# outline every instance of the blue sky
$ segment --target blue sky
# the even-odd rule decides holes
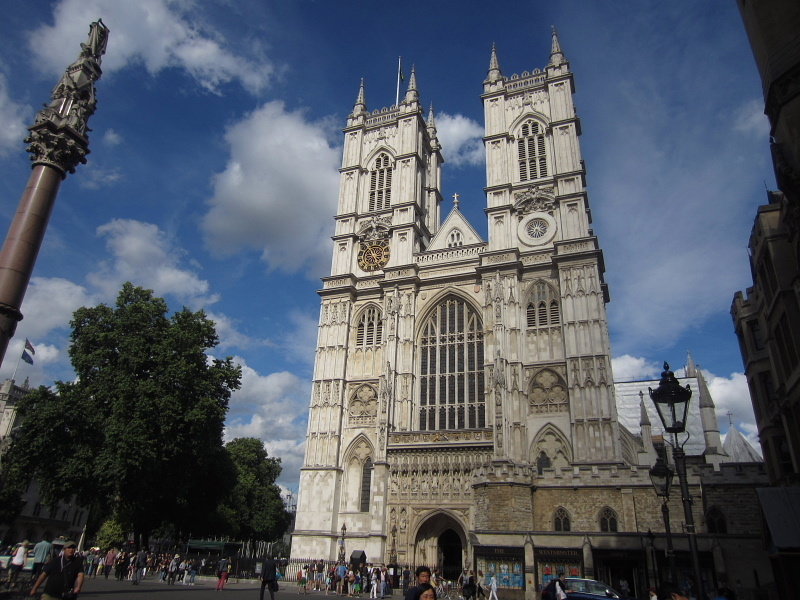
[[[21,363],[15,379],[36,385],[73,377],[67,355],[70,316],[78,306],[112,303],[123,282],[130,280],[166,297],[171,307],[204,308],[217,322],[221,340],[217,355],[233,355],[244,369],[243,388],[233,396],[227,436],[256,435],[284,462],[283,483],[294,490],[302,457],[319,303],[319,277],[328,274],[342,139],[341,130],[364,77],[368,110],[394,104],[398,55],[407,74],[415,63],[421,102],[435,106],[439,137],[444,147],[443,196],[460,195],[461,208],[481,235],[486,235],[481,93],[492,43],[496,45],[504,76],[546,66],[553,24],[574,74],[593,226],[603,248],[612,301],[608,308],[616,378],[656,376],[663,359],[682,366],[688,349],[706,373],[721,416],[730,410],[738,427],[753,440],[755,427],[729,312],[732,295],[750,283],[746,246],[756,207],[766,200],[765,184],[774,190],[760,82],[734,2],[494,1],[372,3],[349,0],[63,0],[55,1],[5,0],[0,32],[0,227],[5,233],[30,172],[23,139],[27,126],[85,40],[89,23],[101,16],[111,31],[98,88],[99,105],[90,122],[91,156],[63,184],[23,307],[24,315],[0,372],[0,377],[11,377],[26,336],[36,345],[35,365]]]

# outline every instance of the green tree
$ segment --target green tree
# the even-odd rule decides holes
[[[95,536],[96,545],[101,549],[106,550],[113,547],[120,548],[123,543],[127,540],[127,534],[125,528],[117,521],[113,518],[110,518],[101,525]]]
[[[231,393],[240,386],[241,369],[230,360],[210,360],[206,352],[219,343],[213,323],[200,311],[181,310],[167,317],[167,304],[150,291],[125,283],[114,306],[82,307],[74,313],[69,353],[77,378],[74,382],[56,382],[54,391],[42,388],[27,395],[18,405],[22,413],[22,432],[10,451],[12,465],[8,478],[14,488],[24,476],[38,476],[46,502],[77,495],[80,502],[113,517],[145,544],[151,531],[165,523],[184,533],[203,534],[206,520],[235,483],[235,475],[222,442],[223,426]]]
[[[290,515],[285,509],[279,487],[274,483],[281,472],[280,459],[269,457],[262,442],[255,438],[237,438],[228,443],[225,447],[237,473],[236,485],[220,506],[220,513],[231,535],[238,539],[274,540],[283,535],[289,527]]]

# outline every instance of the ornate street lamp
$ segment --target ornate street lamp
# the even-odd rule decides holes
[[[689,492],[684,451],[682,446],[678,442],[678,433],[685,432],[689,402],[693,393],[688,385],[684,388],[678,382],[673,372],[669,370],[669,365],[665,362],[659,385],[655,390],[649,387],[649,394],[654,403],[657,410],[665,432],[671,433],[673,438],[672,453],[680,486],[696,588],[698,595],[703,594],[703,583],[699,565],[699,557],[694,520],[692,512],[692,500]]]
[[[660,456],[649,472],[650,478],[657,496],[663,499],[661,510],[665,529],[667,549],[666,554],[668,558],[670,567],[670,575],[673,583],[677,583],[677,573],[670,524],[668,501],[674,475],[673,471]]]

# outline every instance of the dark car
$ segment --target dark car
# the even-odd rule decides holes
[[[578,578],[566,578],[565,581],[567,589],[572,591],[567,595],[568,600],[576,600],[580,599],[589,600],[608,599],[621,600],[625,597],[604,583],[595,580]]]

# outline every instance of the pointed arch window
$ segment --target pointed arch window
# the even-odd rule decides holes
[[[603,532],[618,532],[618,519],[616,514],[612,509],[605,507],[601,512],[599,517],[600,531]]]
[[[363,348],[379,346],[382,340],[382,316],[378,308],[371,307],[363,312],[357,327],[356,338],[356,348]]]
[[[362,468],[360,503],[360,512],[369,512],[370,510],[371,481],[372,477],[373,465],[371,458],[367,457]]]
[[[370,175],[369,211],[376,211],[388,208],[391,204],[391,191],[392,171],[391,160],[388,154],[382,152],[376,160],[375,166]]]
[[[435,309],[423,324],[420,353],[420,399],[418,415],[420,430],[441,430],[486,427],[484,388],[484,357],[482,324],[478,314],[466,301],[455,296],[447,296]]]
[[[463,246],[463,237],[461,231],[457,229],[453,229],[448,236],[447,248],[451,248]]]
[[[520,136],[517,141],[518,149],[518,157],[520,181],[526,181],[547,177],[547,164],[545,134],[541,124],[532,119],[525,122],[521,127]]]
[[[563,507],[559,507],[554,514],[554,531],[560,531],[567,532],[571,531],[571,522],[569,513]]]
[[[727,533],[727,525],[725,517],[721,510],[716,507],[710,507],[706,514],[706,524],[708,533],[725,534]]]
[[[544,281],[538,281],[531,295],[527,308],[527,324],[528,328],[540,328],[554,326],[560,324],[559,298],[553,288]]]

